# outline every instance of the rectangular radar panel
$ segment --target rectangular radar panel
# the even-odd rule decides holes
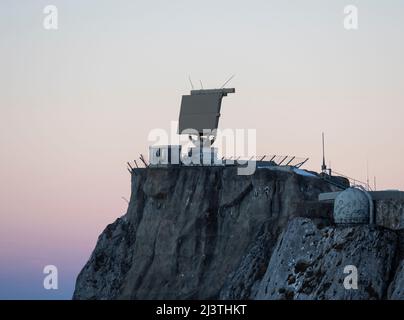
[[[235,91],[234,89],[209,89],[207,90],[192,90],[190,95],[186,95],[182,96],[181,108],[180,112],[178,132],[180,134],[185,133],[184,130],[191,129],[202,135],[204,130],[213,130],[217,129],[220,115],[221,104],[223,96]]]

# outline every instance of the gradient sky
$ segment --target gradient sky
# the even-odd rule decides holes
[[[231,74],[237,74],[230,84],[238,91],[224,100],[220,128],[257,128],[257,154],[289,154],[311,158],[305,168],[319,171],[321,163],[321,132],[326,131],[327,159],[335,170],[362,180],[366,180],[366,162],[371,177],[377,176],[378,188],[404,189],[404,124],[404,18],[403,0],[256,1],[175,1],[112,1],[88,0],[84,1],[0,0],[0,298],[69,299],[73,291],[75,278],[88,258],[100,233],[106,225],[125,213],[127,204],[121,197],[129,198],[130,178],[124,163],[148,152],[148,132],[154,128],[170,128],[170,121],[177,119],[181,95],[189,91],[188,75],[197,84],[201,79],[205,87],[219,87]],[[59,291],[45,291],[42,286],[42,269],[48,263],[59,267]],[[55,4],[59,11],[59,30],[49,32],[42,27],[43,9],[48,4]],[[352,3],[359,8],[359,31],[348,31],[343,28],[343,7]]]

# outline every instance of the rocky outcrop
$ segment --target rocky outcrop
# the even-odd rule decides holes
[[[80,274],[77,280],[75,290],[74,298],[95,299],[111,299],[117,296],[121,285],[128,271],[131,267],[133,252],[131,249],[134,243],[135,237],[135,233],[132,225],[126,220],[126,216],[118,219],[112,224],[108,225],[98,239],[97,245],[92,254],[89,260]]]
[[[319,228],[310,219],[295,219],[288,226],[278,243],[273,253],[255,299],[291,299],[302,300],[313,299],[317,300],[346,299],[364,300],[384,298],[392,269],[397,245],[397,237],[395,233],[386,229],[365,225],[346,227],[331,227]],[[357,275],[357,288],[344,285],[345,278],[353,272],[352,265]]]
[[[395,274],[395,276],[390,286],[388,298],[392,300],[404,300],[404,260],[402,260],[399,265]]]
[[[331,208],[316,201],[320,192],[333,190],[332,186],[313,176],[297,174],[292,170],[258,169],[253,176],[238,176],[236,167],[183,167],[179,168],[150,168],[136,170],[132,177],[132,193],[127,214],[107,228],[100,237],[91,258],[78,276],[74,299],[163,299],[218,298],[223,285],[238,267],[244,255],[249,251],[254,256],[254,246],[262,245],[266,252],[262,258],[254,257],[263,265],[268,262],[271,250],[279,234],[292,217],[306,216],[329,221]],[[253,283],[246,283],[242,297],[247,297]],[[251,270],[257,279],[264,273]],[[260,241],[260,235],[266,239]]]
[[[394,231],[365,225],[353,227],[332,227],[331,204],[317,202],[318,193],[336,191],[335,187],[312,174],[286,167],[258,168],[253,176],[238,176],[236,167],[213,167],[180,167],[136,169],[132,175],[132,193],[127,213],[105,229],[99,238],[91,257],[78,276],[73,299],[380,299],[385,298],[390,284],[391,298],[400,295],[402,276],[395,275],[396,266],[401,258],[401,241]],[[359,289],[346,291],[341,283],[344,265],[355,265],[359,272]]]

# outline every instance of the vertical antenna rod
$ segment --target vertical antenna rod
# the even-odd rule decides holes
[[[324,173],[326,173],[327,165],[326,167],[325,158],[325,152],[324,135],[324,131],[322,134],[322,146],[323,162],[321,167],[321,171]]]
[[[366,164],[367,178],[367,185],[368,191],[370,190],[369,177],[369,163],[368,159]]]
[[[194,90],[194,86],[192,82],[190,75],[189,77],[189,81],[191,85],[192,89],[193,90]]]

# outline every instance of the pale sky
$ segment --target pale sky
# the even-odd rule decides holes
[[[202,81],[205,87],[219,87],[231,74],[237,74],[230,84],[238,91],[224,99],[220,128],[257,128],[257,154],[287,154],[311,158],[305,168],[319,171],[321,163],[321,132],[325,131],[327,159],[334,170],[365,181],[367,161],[371,179],[376,176],[379,189],[404,189],[404,143],[404,93],[404,4],[401,0],[313,1],[216,1],[111,1],[34,1],[0,0],[0,282],[4,281],[0,298],[17,297],[67,298],[71,295],[75,277],[89,256],[99,233],[127,210],[122,196],[129,198],[130,180],[125,163],[148,152],[147,134],[154,128],[170,128],[170,121],[177,120],[181,96],[190,90],[189,75],[196,86]],[[59,264],[66,281],[58,293],[45,293],[41,287],[42,269],[45,264]],[[51,31],[43,28],[43,8],[49,4],[57,5],[59,16],[59,29]],[[344,5],[355,4],[359,11],[359,30],[344,30]]]

